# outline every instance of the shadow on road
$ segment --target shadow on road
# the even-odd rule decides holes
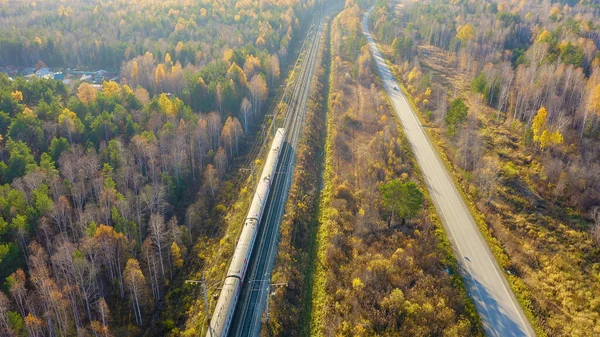
[[[505,313],[501,306],[499,306],[497,301],[492,297],[487,287],[477,280],[470,278],[468,280],[468,288],[471,293],[474,293],[478,296],[471,296],[475,304],[480,310],[487,312],[490,321],[486,320],[486,315],[481,316],[482,318],[482,322],[487,334],[494,337],[524,337],[529,336],[521,329],[521,325]],[[460,266],[461,275],[470,275]],[[493,325],[493,330],[489,329]]]

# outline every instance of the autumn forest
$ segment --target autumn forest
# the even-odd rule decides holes
[[[261,336],[484,336],[488,330],[482,323],[456,249],[392,101],[392,91],[406,98],[432,143],[536,336],[600,336],[600,7],[595,1],[405,0],[165,0],[0,0],[0,336],[26,337],[204,336],[239,235],[274,126],[286,117],[285,93],[296,81],[313,20],[322,15],[325,23],[308,97],[290,188],[278,234],[271,282],[278,285],[267,296],[268,313],[259,317]],[[366,24],[400,88],[390,89],[378,69],[361,21],[372,7]]]

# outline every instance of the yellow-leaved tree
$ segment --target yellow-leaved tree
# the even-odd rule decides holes
[[[156,68],[155,75],[155,82],[157,89],[157,91],[160,91],[161,85],[164,80],[165,80],[166,74],[165,65],[163,64],[158,64]]]
[[[78,99],[85,104],[88,105],[93,101],[94,101],[96,97],[97,91],[93,86],[87,83],[82,83],[78,88],[77,95]]]
[[[132,90],[130,86],[126,85],[123,86],[123,91],[124,91],[126,95],[133,95],[134,93],[134,91]]]
[[[540,33],[535,42],[537,43],[542,42],[548,42],[551,38],[552,37],[549,31],[545,30],[541,33]]]
[[[538,111],[532,122],[532,124],[533,138],[534,142],[538,142],[545,127],[547,116],[547,112],[546,108],[542,106]]]
[[[180,269],[183,265],[183,260],[181,250],[179,246],[178,246],[176,242],[173,242],[171,246],[171,255],[173,262],[174,266],[178,269]]]
[[[581,132],[581,137],[583,137],[588,119],[592,116],[600,116],[600,84],[591,87],[591,92],[588,96],[587,109],[585,109],[582,121]]]
[[[60,127],[66,131],[69,141],[72,145],[73,142],[72,137],[73,133],[78,134],[82,132],[84,127],[82,122],[74,112],[67,108],[64,108],[61,113],[58,117],[58,123]]]
[[[540,149],[543,150],[548,147],[554,145],[559,145],[563,143],[564,139],[562,135],[559,131],[550,132],[550,131],[546,129],[542,133],[539,140],[540,144]]]
[[[471,24],[467,24],[457,27],[457,37],[461,42],[465,43],[475,38],[475,34],[474,30]]]
[[[22,113],[26,118],[34,119],[37,118],[37,114],[31,109],[30,109],[27,107],[25,107]]]
[[[166,53],[165,58],[165,64],[168,66],[173,66],[173,62],[171,57],[169,53]]]
[[[183,41],[179,41],[175,48],[175,50],[177,54],[181,53],[182,49],[183,51],[184,46],[182,42]]]
[[[170,99],[166,94],[162,93],[159,97],[158,103],[165,115],[169,117],[173,117],[177,115],[177,111],[178,109],[177,104]]]
[[[131,72],[131,76],[137,84],[139,73],[139,66],[137,61],[133,61]]]
[[[532,122],[533,139],[535,143],[538,143],[540,148],[542,151],[551,146],[555,145],[559,145],[563,143],[564,139],[562,135],[559,130],[551,131],[546,127],[547,121],[547,115],[548,113],[545,107],[542,106],[538,111]]]
[[[116,96],[120,94],[121,90],[118,84],[114,81],[103,81],[103,93],[108,97],[112,97]]]
[[[15,91],[11,93],[11,98],[16,101],[22,101],[23,99],[23,95],[21,91],[15,90]]]

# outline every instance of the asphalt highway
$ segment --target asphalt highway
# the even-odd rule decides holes
[[[466,281],[467,289],[474,302],[482,320],[485,331],[490,336],[498,337],[521,336],[535,336],[534,332],[509,286],[503,274],[452,179],[403,93],[387,65],[369,31],[368,22],[372,7],[363,18],[363,32],[368,40],[374,60],[378,68],[383,84],[412,148],[422,172],[432,199],[451,243],[462,275]]]

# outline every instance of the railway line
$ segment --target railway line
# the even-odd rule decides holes
[[[283,216],[288,191],[292,181],[296,150],[304,122],[306,107],[318,55],[318,50],[325,21],[323,16],[315,20],[309,32],[307,42],[301,56],[301,68],[292,89],[291,94],[286,101],[287,105],[283,125],[287,133],[278,168],[272,186],[272,190],[258,234],[257,244],[248,268],[246,281],[238,302],[229,336],[256,336],[260,333],[261,319],[271,280],[270,274],[273,266],[277,250],[279,235],[279,226]]]
[[[325,15],[323,14],[314,19],[305,39],[294,70],[298,69],[283,93],[282,101],[287,104],[282,122],[276,119],[272,126],[276,133],[261,177],[258,182],[252,203],[232,259],[215,309],[206,336],[208,337],[227,336],[254,336],[260,333],[261,319],[268,293],[268,288],[279,241],[279,228],[283,215],[288,191],[292,181],[296,152],[305,118],[306,106],[318,57],[321,37],[325,23]],[[327,12],[335,7],[328,7]],[[281,128],[275,128],[280,124]]]

